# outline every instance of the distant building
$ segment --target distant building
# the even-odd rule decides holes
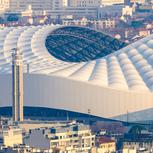
[[[69,5],[72,7],[98,7],[104,5],[109,5],[120,4],[124,4],[124,0],[69,0]]]
[[[50,141],[44,134],[44,130],[42,129],[32,129],[34,130],[30,130],[29,138],[24,140],[26,142],[24,142],[25,144],[30,146],[30,147],[42,149],[50,149]]]
[[[92,151],[92,153],[111,153],[116,152],[116,144],[115,140],[113,140],[110,138],[105,136],[101,136],[98,141],[98,145],[97,148],[93,148]]]
[[[133,14],[133,8],[129,6],[125,6],[122,10],[122,15],[125,16],[132,16]]]
[[[137,150],[134,148],[123,148],[122,153],[137,153]]]
[[[140,5],[139,8],[140,11],[152,11],[153,9],[153,4],[143,4],[145,5]]]
[[[51,0],[53,1],[47,0],[31,0],[33,1],[29,0],[19,0],[21,1],[13,0],[1,0],[0,3],[0,13],[4,13],[8,11],[9,12],[21,12],[27,9],[28,6],[31,5],[34,11],[39,11],[52,10],[56,9],[54,10],[65,7],[68,5],[68,0]]]
[[[131,133],[133,134],[127,134],[124,136],[123,143],[123,153],[132,153],[139,152],[137,153],[142,152],[146,152],[148,153],[153,151],[153,135],[151,134],[135,134]]]
[[[139,28],[138,33],[140,37],[145,37],[151,34],[150,31],[151,30],[145,29],[140,29]]]
[[[97,7],[101,5],[102,1],[100,0],[69,0],[69,6],[72,7],[84,7],[82,8],[89,7]]]
[[[145,0],[130,0],[130,3],[134,3],[143,4],[147,1]]]
[[[114,19],[110,19],[106,20],[108,19],[98,20],[89,20],[85,18],[80,19],[82,20],[63,20],[63,25],[70,25],[83,26],[87,26],[92,25],[92,26],[100,29],[111,28],[115,28],[116,23]]]
[[[124,5],[111,5],[109,6],[102,6],[98,8],[98,19],[104,18],[105,16],[105,18],[110,17],[118,17],[122,16],[122,9],[126,6]]]
[[[19,127],[9,126],[11,127],[4,128],[2,132],[3,138],[3,145],[7,147],[14,147],[12,146],[23,144],[22,129],[18,128]]]
[[[29,5],[29,6],[26,10],[21,12],[21,20],[20,18],[21,22],[22,23],[26,23],[33,24],[38,23],[36,24],[40,23],[38,24],[45,24],[43,23],[47,20],[47,16],[46,13],[47,15],[46,11],[41,10],[43,11],[37,10],[39,11],[34,11],[31,5]]]
[[[69,18],[74,19],[79,19],[83,17],[85,17],[89,19],[97,19],[97,13],[98,9],[95,7],[84,7],[86,8],[80,7],[68,7],[64,9],[49,10],[48,13],[52,19],[65,19]]]

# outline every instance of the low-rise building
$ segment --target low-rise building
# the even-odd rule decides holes
[[[48,132],[48,137],[50,140],[50,145],[52,149],[55,148],[57,148],[64,151],[73,151],[74,149],[79,151],[83,151],[85,152],[89,150],[93,147],[95,146],[95,135],[93,135],[89,127],[85,125],[79,124],[76,125],[68,126],[56,128],[51,128],[49,134]]]
[[[116,151],[116,144],[115,140],[110,139],[112,138],[106,137],[104,137],[104,136],[100,138],[99,143],[99,153],[107,153],[105,152],[110,153],[111,153]]]
[[[106,17],[118,17],[122,16],[122,9],[126,6],[124,5],[111,5],[109,6],[102,6],[98,8],[98,19],[100,19]]]
[[[139,32],[139,36],[141,37],[145,37],[151,34],[150,31],[150,30],[142,28],[138,30]]]
[[[124,153],[129,152],[129,153],[132,152],[130,153],[141,152],[148,152],[148,153],[153,151],[153,135],[151,134],[125,134],[123,142],[123,151]]]
[[[113,19],[94,20],[88,20],[87,18],[83,18],[79,20],[63,20],[63,25],[69,25],[84,26],[89,26],[89,25],[96,28],[101,29],[111,28],[115,28],[116,24],[116,21]]]
[[[109,137],[104,136],[100,136],[102,137],[98,138],[97,144],[97,148],[93,148],[92,151],[92,153],[111,153],[116,152],[116,141]]]
[[[2,130],[2,137],[3,145],[7,147],[14,147],[12,146],[23,144],[22,129],[18,128],[20,127],[12,126],[8,126],[10,127],[4,127]]]

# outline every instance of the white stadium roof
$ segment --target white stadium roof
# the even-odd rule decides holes
[[[153,94],[152,96],[153,88],[153,35],[151,35],[134,43],[122,48],[103,55],[100,54],[101,57],[94,57],[92,60],[86,59],[82,61],[72,61],[64,55],[58,57],[53,55],[57,48],[60,53],[60,47],[65,46],[61,49],[64,53],[64,47],[67,50],[77,47],[79,45],[73,46],[76,40],[75,37],[80,37],[79,39],[86,39],[88,38],[83,38],[79,35],[75,36],[71,33],[67,33],[66,35],[70,36],[75,39],[72,43],[66,42],[64,45],[62,41],[65,37],[58,41],[57,35],[59,38],[66,33],[55,33],[54,30],[65,28],[62,26],[46,25],[48,26],[36,26],[12,28],[12,27],[0,30],[0,83],[3,83],[5,79],[9,79],[8,77],[11,72],[11,50],[18,47],[23,54],[23,59],[25,67],[24,71],[26,72],[26,65],[29,64],[30,66],[29,80],[33,82],[31,76],[43,83],[37,84],[39,85],[32,89],[36,91],[32,94],[28,93],[31,83],[25,87],[25,97],[25,105],[31,105],[48,107],[57,108],[79,112],[86,113],[88,108],[92,108],[92,114],[97,116],[121,119],[117,116],[124,115],[128,111],[132,113],[152,108],[153,104]],[[0,87],[0,103],[2,100],[2,106],[11,105],[11,95],[9,87],[10,81],[6,89],[8,92],[4,93],[4,85]],[[46,46],[46,40],[50,35],[56,37],[57,44],[55,50],[53,47],[51,53]],[[87,46],[94,47],[91,45],[99,44],[98,39],[93,42],[92,37],[86,45],[86,46],[81,48],[80,51],[88,49]],[[60,86],[63,87],[63,81],[65,86],[64,91],[60,90]],[[28,77],[25,76],[26,84],[28,84]],[[68,95],[66,96],[66,90],[70,90]],[[49,83],[52,78],[54,83]],[[62,85],[57,85],[59,81]],[[47,90],[50,91],[47,96]],[[84,92],[81,96],[80,92]],[[108,48],[104,48],[105,51]],[[37,91],[38,87],[40,91]],[[52,91],[54,95],[51,94]],[[56,97],[56,92],[58,92]],[[75,57],[74,53],[73,57]],[[64,60],[60,60],[64,58]]]

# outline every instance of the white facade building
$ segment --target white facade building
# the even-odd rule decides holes
[[[91,148],[95,146],[95,136],[96,135],[92,134],[90,127],[82,124],[75,124],[77,125],[61,126],[49,128],[35,129],[31,130],[28,138],[26,139],[25,140],[25,144],[31,147],[36,148],[50,150],[51,152],[55,152],[54,149],[60,150],[60,152],[71,152],[75,151],[76,152],[80,151],[84,152],[88,152]]]
[[[103,5],[109,5],[120,4],[124,4],[124,0],[69,0],[69,6],[74,7],[99,7]]]
[[[97,17],[97,8],[95,7],[88,7],[84,8],[80,7],[68,7],[64,9],[54,10],[52,10],[48,11],[48,15],[49,13],[54,20],[54,18],[56,19],[60,17],[62,19],[73,18],[71,19],[75,18],[73,19],[79,18],[79,19],[83,17],[85,17],[91,19],[91,18],[96,19]]]
[[[30,64],[30,69],[27,74],[24,75],[24,100],[25,106],[36,106],[61,109],[84,113],[87,114],[89,109],[91,110],[91,114],[97,116],[108,118],[113,118],[123,120],[127,120],[127,110],[129,113],[129,120],[147,120],[151,119],[151,110],[153,106],[153,67],[153,34],[126,47],[121,43],[99,32],[87,28],[77,27],[71,27],[49,25],[45,26],[20,27],[16,28],[11,27],[0,30],[0,101],[1,107],[6,106],[11,106],[12,97],[11,90],[11,48],[20,48],[20,50],[23,54],[23,60],[25,64],[25,74],[26,72],[26,64]],[[52,45],[47,47],[46,47],[45,42]]]
[[[102,1],[100,0],[69,0],[69,6],[74,7],[84,7],[82,8],[87,7],[99,7],[101,5]]]
[[[22,131],[23,130],[17,127],[9,127],[5,129],[3,129],[3,142],[4,144],[3,145],[7,147],[12,147],[16,145],[19,145],[23,143]]]

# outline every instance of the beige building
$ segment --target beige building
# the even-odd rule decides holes
[[[87,18],[83,18],[80,20],[63,20],[63,25],[67,25],[65,26],[71,25],[82,26],[86,26],[90,24],[91,25],[96,28],[102,29],[109,28],[115,28],[116,23],[114,19],[110,20],[112,19],[104,20],[88,20]]]
[[[125,16],[132,16],[133,14],[133,8],[129,6],[125,6],[122,10],[122,15]]]
[[[136,3],[143,4],[147,1],[145,0],[130,0],[131,3]]]
[[[101,5],[102,4],[102,0],[69,0],[69,5],[72,7],[97,7]]]
[[[6,147],[13,147],[14,145],[18,145],[23,143],[22,131],[23,130],[17,127],[9,127],[5,129],[3,129],[3,142]]]
[[[122,153],[137,153],[137,150],[133,148],[128,148],[130,149],[126,148],[123,148],[123,149]]]
[[[124,140],[123,145],[123,153],[137,153],[144,152],[148,153],[152,152],[153,148],[153,141],[151,137],[149,136],[151,135],[143,134],[141,136],[134,140],[134,139],[132,136],[131,139],[127,140]]]
[[[29,7],[27,6],[31,5],[33,10],[36,11],[42,11],[53,10],[59,8],[66,7],[68,5],[68,1],[66,0],[31,0],[33,1],[29,0],[0,0],[0,13],[3,13],[8,11],[11,12],[20,12],[24,11]]]
[[[78,125],[73,125],[69,127],[64,127],[53,129],[55,128],[50,129],[51,132],[48,135],[49,140],[50,138],[50,143],[51,149],[55,149],[54,148],[58,149],[62,151],[79,151],[88,152],[91,148],[95,146],[95,135],[92,134],[91,131],[88,126],[87,126],[80,124]]]
[[[116,143],[114,139],[113,141],[110,137],[102,136],[99,138],[98,137],[96,141],[97,143],[97,147],[93,148],[92,148],[91,152],[94,153],[112,153],[116,152]]]
[[[100,7],[102,5],[108,5],[119,4],[123,4],[124,2],[124,0],[70,0],[69,3],[70,6],[75,7]]]
[[[109,5],[120,4],[124,4],[124,0],[102,0],[102,5]]]
[[[99,148],[97,149],[97,153],[111,153],[116,151],[116,144],[115,140],[113,140],[110,138],[103,136],[99,139]]]
[[[145,37],[151,34],[150,31],[151,30],[143,29],[139,29],[138,33],[140,37]]]
[[[24,140],[25,144],[31,147],[36,148],[43,149],[47,149],[54,152],[56,150],[58,150],[63,153],[63,152],[70,153],[81,151],[85,153],[86,152],[88,152],[91,148],[95,146],[95,135],[93,134],[88,126],[81,124],[76,124],[72,125],[60,126],[53,128],[46,128],[34,129],[30,131],[30,133],[29,138]]]
[[[62,19],[72,18],[70,19],[78,18],[76,19],[80,18],[79,19],[83,17],[90,18],[88,19],[93,18],[97,18],[97,8],[95,7],[89,7],[85,8],[77,7],[68,7],[64,9],[54,10],[52,10],[48,11],[48,15],[49,13],[54,20],[54,18],[56,19],[60,17]]]

